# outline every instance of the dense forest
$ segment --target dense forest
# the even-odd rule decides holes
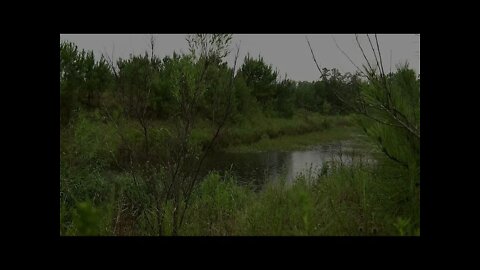
[[[420,235],[420,78],[407,64],[397,66],[396,72],[384,73],[378,49],[371,45],[376,61],[367,62],[354,74],[318,67],[319,79],[313,82],[297,81],[284,77],[261,57],[246,56],[241,66],[237,66],[239,47],[231,46],[232,35],[216,34],[187,35],[189,51],[159,58],[154,53],[156,44],[152,37],[149,50],[144,53],[116,60],[106,54],[95,60],[93,51],[80,50],[73,42],[60,41],[60,235],[67,235],[145,236],[188,235]],[[288,148],[297,143],[304,145],[317,143],[318,138],[331,137],[335,139],[362,133],[364,142],[378,161],[374,164],[333,162],[317,173],[299,174],[291,185],[283,181],[267,182],[260,187],[242,183],[231,170],[204,172],[206,160],[217,153],[245,149]],[[225,59],[229,55],[235,55],[234,64],[230,67]]]

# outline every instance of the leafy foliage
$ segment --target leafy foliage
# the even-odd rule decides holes
[[[420,101],[419,79],[408,66],[399,66],[397,72],[379,77],[372,70],[366,82],[357,74],[342,74],[336,69],[324,69],[318,81],[296,82],[286,78],[279,80],[277,71],[260,56],[256,59],[247,56],[238,70],[228,66],[226,60],[232,35],[216,34],[188,35],[189,53],[167,56],[161,59],[147,53],[112,62],[102,57],[96,62],[92,51],[80,51],[74,43],[64,42],[60,43],[60,120],[61,124],[60,167],[61,235],[354,235],[419,235]],[[307,134],[297,140],[299,145],[314,140],[332,127],[348,122],[352,112],[358,112],[355,117],[387,159],[375,168],[326,168],[321,175],[299,176],[292,187],[282,183],[268,185],[259,193],[237,183],[234,175],[217,171],[200,180],[198,172],[207,153],[213,149],[240,146],[263,148],[275,147],[273,139],[284,137],[287,142],[294,135]],[[356,110],[363,105],[363,111]]]

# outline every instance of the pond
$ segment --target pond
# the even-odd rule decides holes
[[[300,173],[312,173],[312,175],[321,172],[323,166],[327,165],[333,161],[340,162],[348,166],[354,162],[374,162],[373,158],[359,139],[350,139],[315,145],[306,150],[288,151],[274,151],[260,152],[240,153],[218,152],[210,156],[205,160],[204,173],[212,170],[216,170],[221,172],[229,170],[238,177],[239,182],[259,185],[271,180],[277,180],[285,176],[286,182],[292,182]]]

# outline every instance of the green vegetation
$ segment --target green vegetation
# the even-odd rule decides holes
[[[308,174],[298,177],[293,185],[289,186],[286,182],[270,183],[257,193],[237,185],[232,177],[227,175],[223,178],[214,173],[208,176],[200,186],[195,195],[194,210],[186,224],[184,235],[395,235],[402,233],[396,228],[401,225],[404,234],[413,235],[417,234],[413,220],[401,224],[397,219],[400,212],[404,215],[417,210],[399,202],[409,196],[401,192],[402,180],[385,178],[384,174],[377,175],[367,168],[359,166],[355,167],[340,166],[324,175]],[[383,182],[389,181],[388,188]],[[409,219],[399,218],[404,221]]]
[[[60,48],[60,235],[143,235],[147,236],[182,235],[420,235],[420,184],[419,80],[409,66],[399,66],[395,73],[385,74],[381,66],[365,67],[356,74],[341,74],[336,70],[323,69],[318,82],[299,82],[278,78],[277,72],[260,57],[256,59],[247,56],[242,66],[236,69],[224,62],[232,35],[195,35],[187,37],[190,53],[176,54],[160,59],[153,54],[135,55],[115,62],[105,57],[96,62],[92,52],[80,51],[73,43],[61,42]],[[323,142],[345,139],[364,134],[365,145],[378,152],[376,164],[358,163],[351,165],[335,162],[325,164],[319,172],[307,171],[295,178],[292,185],[287,179],[268,183],[260,188],[240,183],[232,171],[211,172],[204,178],[199,172],[207,155],[216,151],[243,152],[304,149]]]
[[[261,139],[250,144],[246,140],[243,144],[231,146],[226,148],[225,151],[230,152],[256,152],[280,150],[281,151],[298,150],[307,149],[313,145],[339,140],[350,139],[352,135],[360,133],[359,129],[348,116],[331,117],[319,117],[319,120],[313,123],[316,125],[306,128],[307,132],[303,132],[301,120],[295,122],[291,125],[294,126],[298,129],[294,132],[288,132],[288,129],[278,132],[282,135],[270,137],[271,132],[267,131],[260,137]],[[254,130],[253,128],[251,129],[242,129],[245,130]],[[244,139],[249,137],[244,135]],[[271,123],[275,123],[274,119]],[[266,125],[262,127],[269,127]]]
[[[269,183],[258,193],[248,187],[237,184],[235,177],[227,173],[223,176],[217,173],[212,173],[201,182],[193,194],[191,210],[178,234],[183,235],[358,235],[419,235],[417,220],[412,219],[410,213],[419,211],[419,205],[404,203],[410,199],[404,188],[401,177],[391,177],[389,173],[379,173],[366,166],[349,167],[340,165],[333,168],[326,174],[305,174],[298,177],[292,186],[285,182]],[[123,235],[158,235],[158,228],[150,225],[155,216],[153,209],[144,210],[143,214],[137,217],[137,223],[133,224],[126,220],[117,221],[117,216],[108,209],[92,208],[90,203],[74,209],[74,215],[83,208],[79,218],[75,218],[71,225],[75,230],[69,229],[67,223],[62,224],[65,230],[62,234],[71,235],[95,234],[108,235],[113,233]],[[172,224],[165,222],[164,227],[164,235],[172,235]],[[94,218],[96,213],[98,219],[90,229],[86,230],[82,228]],[[148,205],[148,200],[143,197],[144,203]],[[102,226],[112,231],[101,230]],[[171,207],[168,214],[172,214]],[[107,219],[111,223],[104,223]]]

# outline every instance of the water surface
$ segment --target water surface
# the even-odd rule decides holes
[[[239,181],[245,183],[252,183],[260,185],[266,181],[277,180],[283,177],[290,182],[297,176],[302,173],[320,173],[323,166],[327,166],[333,161],[339,162],[348,165],[361,160],[364,162],[372,161],[364,146],[358,140],[350,139],[317,145],[313,146],[306,150],[290,151],[272,151],[262,152],[240,153],[217,152],[208,157],[205,161],[204,172],[212,170],[222,171],[229,170],[238,177]]]

